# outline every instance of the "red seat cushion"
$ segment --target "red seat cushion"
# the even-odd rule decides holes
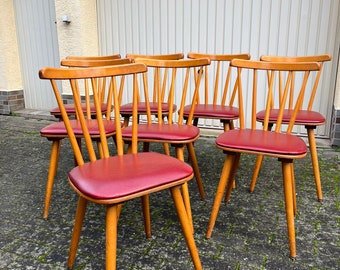
[[[302,155],[307,153],[307,147],[304,141],[300,138],[296,136],[287,134],[273,132],[269,131],[244,129],[246,130],[233,130],[227,131],[217,137],[216,144],[218,147],[246,151],[262,152],[264,154],[295,155]]]
[[[74,104],[64,104],[64,107],[68,115],[74,115],[76,112]],[[61,114],[59,107],[56,107],[50,111],[50,114],[57,116],[60,116]],[[91,114],[95,114],[96,110],[95,111],[95,106],[92,102],[90,105],[90,108]],[[102,113],[106,112],[107,108],[107,106],[104,102],[101,106],[101,111]],[[82,104],[82,110],[85,111],[86,111],[86,103]]]
[[[186,141],[195,139],[199,136],[200,132],[199,128],[194,126],[173,124],[169,125],[170,124],[159,125],[161,124],[139,124],[138,127],[138,139],[145,139],[165,141]],[[127,127],[122,129],[122,133],[123,139],[130,139],[132,136],[132,126]]]
[[[147,153],[130,154],[102,159],[92,162],[86,163],[73,169],[69,173],[69,179],[78,190],[89,197],[96,199],[113,199],[122,197],[153,188],[168,184],[174,181],[189,177],[194,173],[191,166],[175,158],[158,153],[146,152]]]
[[[63,121],[60,121],[47,126],[40,130],[40,132],[41,136],[48,137],[66,137],[68,136],[66,128]],[[93,119],[89,120],[86,120],[88,125],[89,131],[92,136],[97,136],[99,135],[98,124],[97,120]],[[104,120],[103,123],[104,123],[104,127],[106,134],[114,134],[116,129],[115,124],[115,122],[111,120]],[[70,120],[71,125],[74,132],[76,136],[82,136],[83,133],[82,130],[80,122],[77,120]]]
[[[125,104],[120,107],[120,112],[122,115],[127,114],[132,114],[132,110],[133,104],[131,103],[127,103],[129,104]],[[149,103],[150,107],[150,110],[152,114],[157,113],[158,107],[158,103],[156,102],[151,102]],[[146,103],[144,102],[139,102],[138,105],[138,112],[141,113],[145,113],[146,111]],[[162,112],[169,112],[169,104],[167,103],[162,103]],[[174,103],[173,107],[173,111],[175,112],[177,108],[177,107]]]
[[[218,105],[208,104],[198,104],[195,106],[194,115],[196,117],[208,118],[229,119],[237,119],[239,116],[239,109],[235,107],[229,106]],[[189,115],[191,105],[188,105],[184,107],[184,114],[185,116]]]
[[[305,110],[301,110],[299,111],[298,111],[295,123],[297,125],[320,125],[325,124],[325,120],[326,121],[324,116],[318,112]],[[294,110],[285,110],[283,116],[283,123],[288,123],[292,115],[293,111]],[[270,119],[269,117],[270,122],[275,123],[278,115],[279,111],[278,109],[274,109],[270,111]],[[258,121],[262,123],[265,115],[265,110],[258,112],[256,116]]]

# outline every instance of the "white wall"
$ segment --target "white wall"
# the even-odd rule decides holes
[[[123,56],[127,53],[139,53],[154,54],[180,52],[187,53],[191,51],[214,53],[232,53],[249,52],[254,60],[263,54],[282,55],[307,55],[327,53],[333,55],[333,62],[326,63],[320,83],[323,92],[319,91],[315,104],[315,109],[320,110],[329,120],[331,116],[336,77],[340,35],[339,14],[340,5],[338,0],[325,0],[321,1],[303,0],[200,0],[97,0],[98,23],[99,33],[99,49],[101,54],[119,53]],[[327,125],[317,129],[318,136],[329,136],[329,130],[330,120]],[[212,125],[206,121],[205,126]]]

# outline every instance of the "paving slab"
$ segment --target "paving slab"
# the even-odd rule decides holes
[[[194,179],[189,185],[195,231],[194,235],[204,269],[340,269],[340,151],[325,145],[319,148],[319,156],[324,198],[321,203],[317,201],[310,156],[295,162],[295,172],[298,212],[295,220],[297,257],[294,261],[289,258],[289,253],[280,163],[274,158],[265,158],[254,193],[247,192],[256,157],[249,155],[242,156],[237,177],[237,188],[232,192],[230,201],[222,204],[211,239],[205,239],[205,233],[225,155],[215,147],[213,136],[200,138],[195,145],[198,160],[206,193],[206,200],[201,199]],[[77,200],[77,196],[67,183],[67,172],[74,166],[73,155],[66,139],[62,144],[58,169],[55,181],[49,217],[46,221],[42,217],[43,205],[51,142],[40,136],[39,130],[52,122],[47,118],[43,119],[21,116],[8,116],[0,115],[0,269],[65,269]],[[152,238],[145,239],[140,200],[129,201],[124,205],[119,222],[118,237],[117,269],[194,269],[183,238],[169,192],[163,192],[150,196],[152,224]],[[87,210],[74,269],[105,269],[105,209],[101,206],[90,203]],[[159,145],[151,145],[152,151],[163,151]]]

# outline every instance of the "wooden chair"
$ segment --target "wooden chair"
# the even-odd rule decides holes
[[[211,60],[211,65],[202,67],[204,68],[198,71],[203,73],[203,77],[204,83],[201,84],[201,87],[194,113],[193,124],[197,127],[199,119],[208,119],[219,120],[223,125],[224,131],[234,128],[233,121],[239,118],[239,111],[238,107],[234,105],[237,91],[236,86],[237,86],[236,82],[231,90],[231,83],[230,83],[232,75],[229,65],[230,61],[236,58],[250,60],[250,54],[208,54],[191,52],[186,56],[192,59],[207,58]],[[184,117],[187,118],[189,114],[191,105],[189,105],[184,107]]]
[[[68,134],[63,122],[57,122],[44,127],[40,132],[41,136],[45,137],[50,141],[52,141],[52,147],[50,157],[44,206],[43,217],[45,220],[48,216],[52,193],[54,181],[57,170],[61,144],[63,139],[68,138]],[[86,68],[107,65],[118,65],[130,63],[130,59],[106,60],[78,60],[62,60],[61,64],[65,66]],[[86,80],[83,84],[84,88],[82,95],[85,102],[82,103],[82,108],[86,113],[88,119],[95,118],[96,116],[95,106],[91,100],[91,87]],[[100,90],[101,110],[102,114],[106,114],[108,118],[112,110],[112,103],[111,98],[107,93],[107,88],[104,82],[98,83],[98,90]],[[64,107],[68,115],[74,117],[76,116],[76,110],[74,104],[63,104]],[[113,137],[115,133],[114,123],[106,122],[107,137]],[[80,145],[83,135],[77,120],[73,120],[71,123],[75,126],[74,127],[78,126],[76,134],[79,143]],[[94,140],[98,140],[98,130],[96,129],[95,122],[91,122],[95,125],[91,128],[91,135]],[[61,120],[61,112],[59,107],[53,110],[53,111],[57,117]],[[124,84],[124,80],[122,80],[120,86],[121,90]]]
[[[319,62],[321,66],[314,83],[311,87],[311,91],[309,93],[309,98],[306,94],[306,100],[301,105],[296,117],[295,125],[301,125],[305,126],[308,135],[309,147],[311,156],[316,188],[317,196],[320,202],[322,199],[322,189],[321,184],[317,150],[316,145],[314,131],[317,126],[324,125],[326,121],[325,117],[320,113],[313,110],[313,104],[318,86],[318,83],[321,75],[323,63],[331,60],[331,56],[327,54],[323,55],[290,57],[276,56],[261,56],[261,61],[276,62]],[[250,192],[253,192],[255,187],[256,181],[262,164],[263,156],[259,155],[257,159],[250,187]],[[276,123],[278,110],[273,108],[269,120],[269,130]],[[285,110],[283,116],[282,123],[288,123],[292,109],[292,104],[290,103]],[[262,122],[264,121],[265,110],[263,110],[257,113],[257,121]],[[293,98],[294,94],[294,88],[291,89],[290,97]]]
[[[200,74],[197,78],[194,75],[194,68],[202,67],[210,63],[209,59],[169,60],[161,60],[155,59],[137,58],[134,62],[146,64],[148,68],[148,73],[143,76],[143,87],[146,104],[146,123],[140,123],[138,127],[138,141],[145,143],[167,143],[175,148],[176,155],[179,160],[184,161],[184,147],[188,148],[189,155],[194,171],[201,198],[205,198],[204,190],[200,174],[194,147],[194,142],[199,138],[200,132],[198,128],[189,124],[187,125],[183,123],[183,109],[186,101],[191,99],[187,93],[189,84],[191,83],[193,94],[192,100],[195,100],[198,91],[199,83],[201,78]],[[149,90],[148,76],[151,76],[153,82],[155,76],[157,95],[160,95],[163,88],[169,89],[169,109],[168,120],[166,123],[162,117],[162,102],[158,99],[158,115],[153,119],[151,113],[148,94]],[[179,116],[178,121],[174,121],[172,108],[173,108],[175,94],[181,96],[181,103],[179,109]],[[191,211],[190,202],[188,194],[188,187],[184,183],[183,190],[186,208],[191,222]],[[133,130],[132,126],[128,126],[123,129],[123,141],[128,142],[132,141]],[[161,81],[164,72],[169,72],[170,81],[164,86]],[[189,121],[192,116],[194,109],[193,107],[189,117]],[[183,75],[182,83],[178,78]]]
[[[148,71],[144,64],[127,64],[127,65],[82,69],[45,68],[39,71],[40,79],[50,79],[65,124],[78,165],[69,172],[69,182],[71,186],[79,196],[78,204],[68,260],[68,267],[72,268],[74,263],[87,203],[92,202],[104,205],[106,209],[106,269],[116,269],[117,239],[117,226],[121,205],[126,201],[137,198],[142,198],[144,205],[148,206],[147,196],[152,193],[167,189],[170,190],[192,260],[196,269],[202,269],[201,263],[187,215],[180,189],[185,184],[193,178],[193,170],[189,165],[173,157],[158,153],[149,152],[137,153],[137,134],[138,130],[137,119],[137,108],[138,80],[137,75]],[[126,76],[133,80],[133,107],[131,149],[131,153],[124,155],[121,125],[120,121],[119,100],[116,84],[110,84],[114,103],[114,112],[116,131],[117,156],[110,156],[105,131],[103,127],[106,120],[101,117],[100,100],[99,94],[94,86],[93,96],[97,115],[96,119],[101,143],[101,159],[97,159],[93,146],[92,141],[79,96],[79,89],[76,81],[80,79],[90,79],[93,86],[99,78],[107,78],[113,82],[117,76]],[[76,132],[73,128],[69,116],[64,107],[57,84],[57,80],[67,80],[71,83],[74,100],[86,146],[87,151],[90,158],[90,162],[85,163],[82,153],[75,137]],[[146,221],[150,225],[150,217],[146,211]]]
[[[165,60],[179,60],[184,58],[184,53],[175,53],[173,54],[146,55],[140,54],[127,54],[126,57],[132,61],[138,58],[143,58]],[[154,79],[154,86],[152,90],[151,88],[150,95],[150,100],[149,104],[151,113],[153,115],[157,115],[158,107],[158,100],[159,96],[157,96],[156,85],[155,86],[156,81]],[[169,96],[164,87],[161,92],[162,110],[162,118],[167,118],[170,110],[169,105]],[[124,119],[124,126],[127,126],[129,124],[129,120],[132,114],[132,103],[128,103],[121,106],[121,112]],[[141,100],[140,101],[141,95],[138,97],[139,101],[138,107],[140,115],[146,115],[146,108],[145,101]],[[162,81],[162,85],[165,85],[168,78],[168,70],[163,75]],[[176,104],[173,104],[172,112],[176,112],[177,108]],[[165,152],[168,153],[167,147]]]
[[[310,73],[317,73],[320,69],[320,64],[315,62],[288,63],[255,61],[235,59],[231,61],[231,66],[237,70],[238,76],[238,94],[240,102],[240,129],[235,129],[227,131],[216,138],[216,146],[226,153],[226,158],[224,163],[213,206],[207,230],[206,237],[210,239],[225,189],[229,198],[232,188],[232,182],[228,179],[233,179],[237,171],[241,153],[269,156],[278,158],[282,165],[283,183],[286,215],[290,252],[292,258],[296,257],[295,231],[294,224],[294,216],[297,210],[296,205],[293,160],[305,157],[307,153],[307,147],[304,141],[300,138],[291,134],[300,105],[303,100],[307,83],[313,77]],[[277,89],[274,84],[275,76],[278,77],[277,73],[281,73],[282,78],[284,78],[276,126],[274,131],[269,131],[269,118],[273,96],[279,93],[274,93]],[[294,82],[293,76],[301,78],[301,84],[295,83],[295,89],[298,90],[296,99],[292,108],[293,110],[288,125],[282,127],[284,107],[287,102],[289,89],[290,85]],[[243,100],[243,87],[248,85],[253,88],[247,96],[252,95],[251,122],[251,128],[245,128],[245,120]],[[258,105],[257,102],[263,102],[264,98],[266,103],[264,122],[262,128],[257,127],[256,114]],[[267,73],[270,75],[268,79],[268,89],[263,89],[266,84],[266,80]],[[242,77],[241,75],[241,69],[243,75],[249,75]]]

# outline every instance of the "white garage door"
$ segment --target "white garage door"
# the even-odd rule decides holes
[[[318,137],[329,137],[330,123],[336,77],[336,72],[339,49],[340,29],[339,25],[340,7],[338,0],[325,0],[321,1],[301,0],[220,0],[213,1],[202,0],[97,0],[97,6],[99,29],[99,41],[101,54],[119,53],[123,56],[127,53],[141,53],[152,54],[181,52],[185,54],[190,51],[213,53],[250,53],[253,59],[257,59],[261,54],[280,55],[309,55],[327,53],[333,55],[333,61],[326,63],[319,86],[321,90],[316,98],[314,109],[318,110],[324,114],[328,120],[326,126],[318,128],[317,133]],[[216,127],[216,123],[206,120],[201,125],[208,127]],[[305,132],[303,128],[298,132]]]
[[[40,80],[38,76],[38,70],[45,66],[59,66],[59,56],[57,36],[54,0],[14,0],[15,15],[16,19],[19,50],[25,102],[25,107],[31,109],[48,110],[57,106],[49,82]]]

